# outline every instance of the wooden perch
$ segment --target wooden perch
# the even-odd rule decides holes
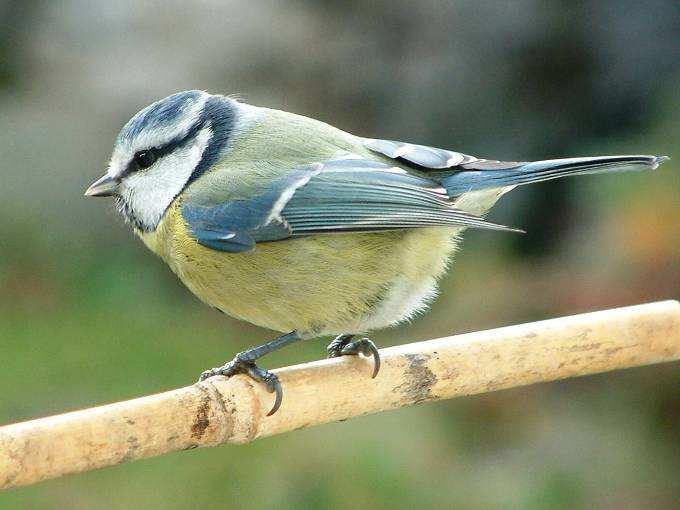
[[[285,391],[282,408],[271,417],[264,417],[272,404],[272,395],[244,376],[217,377],[184,388],[122,402],[6,426],[0,428],[0,488],[14,487],[64,475],[181,450],[230,443],[245,443],[261,437],[428,401],[481,393],[534,383],[680,359],[680,302],[664,301],[561,318],[403,345],[381,350],[382,368],[376,379],[371,379],[372,361],[366,358],[348,357],[319,361],[276,370]]]

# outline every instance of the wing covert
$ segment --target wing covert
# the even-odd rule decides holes
[[[465,154],[433,147],[389,140],[369,139],[364,139],[364,145],[370,150],[399,161],[423,169],[441,170],[448,169],[454,170],[457,166],[460,171],[467,170],[487,170],[506,169],[519,166],[524,163],[516,162],[506,162],[479,158]]]
[[[304,185],[321,170],[322,164],[313,164],[299,167],[282,178],[273,181],[269,189],[264,193],[247,200],[230,200],[214,206],[187,204],[182,205],[182,215],[192,235],[203,245],[218,250],[230,252],[241,252],[253,249],[257,241],[271,241],[285,239],[291,236],[291,230],[280,215],[282,208],[299,187]]]

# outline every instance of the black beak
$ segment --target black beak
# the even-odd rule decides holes
[[[108,175],[104,175],[89,186],[83,195],[90,197],[105,197],[114,195],[118,193],[119,185],[119,180]]]

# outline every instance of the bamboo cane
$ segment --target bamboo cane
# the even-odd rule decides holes
[[[230,443],[245,443],[261,437],[428,401],[437,400],[624,368],[680,359],[680,302],[664,301],[513,326],[398,346],[381,350],[382,368],[376,379],[371,379],[372,360],[354,357],[336,358],[276,370],[286,394],[281,409],[271,417],[265,416],[272,403],[273,396],[244,376],[216,377],[194,385],[150,396],[0,427],[0,489],[30,484],[43,480],[181,450]]]

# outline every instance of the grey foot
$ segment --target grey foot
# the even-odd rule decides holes
[[[374,366],[372,378],[376,377],[380,369],[381,363],[379,352],[375,344],[368,338],[361,338],[353,341],[354,335],[339,335],[328,345],[327,349],[328,357],[331,358],[346,355],[355,355],[362,354],[367,357],[372,356],[374,360]]]
[[[241,373],[246,374],[254,380],[261,383],[265,384],[267,391],[271,393],[276,392],[276,398],[272,408],[266,416],[270,416],[278,410],[282,402],[283,392],[280,382],[277,376],[270,372],[257,366],[255,362],[249,359],[241,353],[238,353],[233,360],[222,366],[210,369],[203,372],[198,381],[203,381],[210,377],[218,375],[230,376]]]

